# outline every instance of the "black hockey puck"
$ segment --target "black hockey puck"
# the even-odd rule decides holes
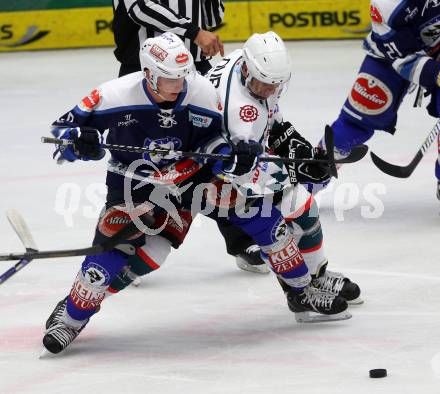
[[[370,378],[382,378],[387,376],[387,370],[385,369],[373,369],[369,371],[369,374]]]

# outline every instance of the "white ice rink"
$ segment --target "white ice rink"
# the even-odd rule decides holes
[[[330,191],[321,196],[321,216],[325,238],[325,246],[332,270],[340,270],[360,284],[366,304],[351,308],[353,319],[341,322],[309,325],[297,324],[274,277],[242,272],[225,252],[224,244],[213,222],[198,218],[182,248],[173,252],[166,266],[150,275],[139,288],[132,287],[108,300],[75,342],[61,356],[39,360],[45,321],[57,302],[68,293],[82,258],[36,260],[0,287],[0,393],[146,393],[150,394],[187,393],[220,394],[250,393],[309,394],[440,393],[440,205],[434,194],[434,161],[436,154],[433,146],[413,175],[408,180],[388,177],[375,168],[368,156],[359,163],[345,167]],[[40,137],[48,134],[50,123],[74,105],[100,83],[113,78],[119,69],[110,48],[96,49],[0,54],[0,213],[13,206],[23,213],[41,250],[89,246],[104,190],[105,161],[57,166],[52,159],[52,146],[40,144]],[[290,90],[282,103],[286,117],[315,144],[327,123],[337,116],[363,57],[360,41],[289,43],[294,67]],[[408,97],[400,111],[396,135],[377,134],[369,147],[387,161],[407,165],[436,121],[420,109],[411,108],[414,96]],[[22,251],[21,244],[2,213],[0,220],[0,253]],[[388,378],[370,379],[367,372],[373,368],[387,368]],[[14,262],[0,262],[1,273]],[[227,51],[238,46],[227,45]]]

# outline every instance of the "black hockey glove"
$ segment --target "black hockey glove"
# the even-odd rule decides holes
[[[309,142],[297,132],[290,122],[283,122],[281,123],[275,122],[270,132],[268,143],[274,154],[284,157],[299,159],[320,159],[327,160],[327,155],[324,149],[318,148],[313,148]],[[330,178],[328,165],[315,163],[293,163],[291,164],[286,164],[291,184],[293,185],[309,183],[326,183]]]
[[[98,160],[102,158],[105,151],[101,148],[100,143],[100,133],[95,129],[88,127],[79,127],[79,133],[76,129],[75,132],[71,132],[71,138],[74,142],[73,147],[74,153],[80,158],[85,158],[93,160]]]
[[[232,174],[238,176],[248,173],[255,169],[257,165],[259,156],[263,153],[263,148],[261,144],[257,142],[252,140],[248,142],[241,140],[236,144],[230,144],[230,151],[231,159],[223,162],[222,168],[222,172],[228,174]]]
[[[105,150],[101,148],[101,136],[98,130],[84,126],[83,127],[65,128],[60,128],[60,127],[52,129],[52,133],[56,138],[67,139],[73,141],[73,145],[61,146],[58,147],[54,154],[54,159],[59,152],[60,155],[59,162],[66,160],[71,162],[79,159],[87,161],[88,160],[99,160],[105,156]]]

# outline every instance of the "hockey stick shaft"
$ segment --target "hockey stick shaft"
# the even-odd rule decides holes
[[[174,155],[180,157],[188,157],[205,159],[224,160],[232,159],[230,155],[219,154],[199,152],[188,152],[161,148],[149,149],[145,147],[109,144],[101,144],[101,148],[116,151],[125,151],[137,153],[151,153],[161,155]],[[263,162],[282,162],[286,164],[297,163],[306,163],[329,164],[329,161],[325,159],[320,159],[306,158],[302,159],[298,158],[296,159],[271,155],[259,156],[259,160]],[[41,143],[50,143],[64,146],[73,145],[73,140],[59,139],[51,137],[41,137]],[[340,160],[335,160],[334,163],[348,163],[342,159]]]
[[[373,163],[383,172],[391,176],[402,178],[406,178],[410,176],[418,165],[429,148],[435,140],[438,135],[440,131],[440,119],[435,125],[428,135],[420,148],[414,157],[411,161],[407,166],[399,166],[391,164],[385,161],[376,155],[372,152],[370,153]]]
[[[127,239],[140,230],[136,226],[135,222],[131,222],[107,240],[99,244],[90,247],[77,249],[42,251],[36,251],[30,250],[23,253],[0,254],[0,261],[20,260],[24,259],[27,260],[47,258],[65,257],[69,257],[89,255],[95,255],[99,253],[113,249],[118,244]]]
[[[27,259],[23,258],[13,266],[11,267],[6,271],[2,274],[0,276],[0,285],[3,283],[31,262],[32,260],[31,258]]]

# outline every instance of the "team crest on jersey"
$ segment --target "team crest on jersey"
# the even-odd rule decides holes
[[[101,93],[98,89],[94,89],[90,94],[82,99],[80,106],[80,108],[84,111],[90,112],[91,111],[99,104],[101,97]]]
[[[378,8],[372,4],[371,3],[370,10],[370,14],[372,22],[379,24],[383,23],[383,18]]]
[[[245,122],[253,122],[258,119],[259,114],[258,109],[254,106],[250,105],[246,105],[242,107],[240,107],[240,111],[239,113],[240,119],[244,121]]]
[[[157,59],[161,62],[163,62],[168,55],[168,52],[166,51],[157,45],[155,43],[150,49],[150,53]]]
[[[423,26],[420,32],[420,36],[425,45],[426,45],[431,48],[435,46],[439,43],[440,33],[440,17],[435,17]]]
[[[147,148],[151,150],[160,148],[172,150],[176,150],[180,149],[182,145],[182,141],[175,137],[166,137],[154,140],[147,137],[143,145]],[[152,153],[144,153],[143,156],[144,159],[158,165],[164,163],[163,160],[167,161],[176,157],[172,154],[160,154],[160,155]]]
[[[362,113],[370,115],[377,115],[386,111],[391,105],[393,98],[391,90],[382,81],[367,73],[359,73],[348,99],[350,104],[357,110]]]
[[[175,116],[172,112],[172,110],[162,110],[158,113],[159,119],[159,126],[162,128],[170,128],[178,123],[177,122],[174,118],[175,118]]]

